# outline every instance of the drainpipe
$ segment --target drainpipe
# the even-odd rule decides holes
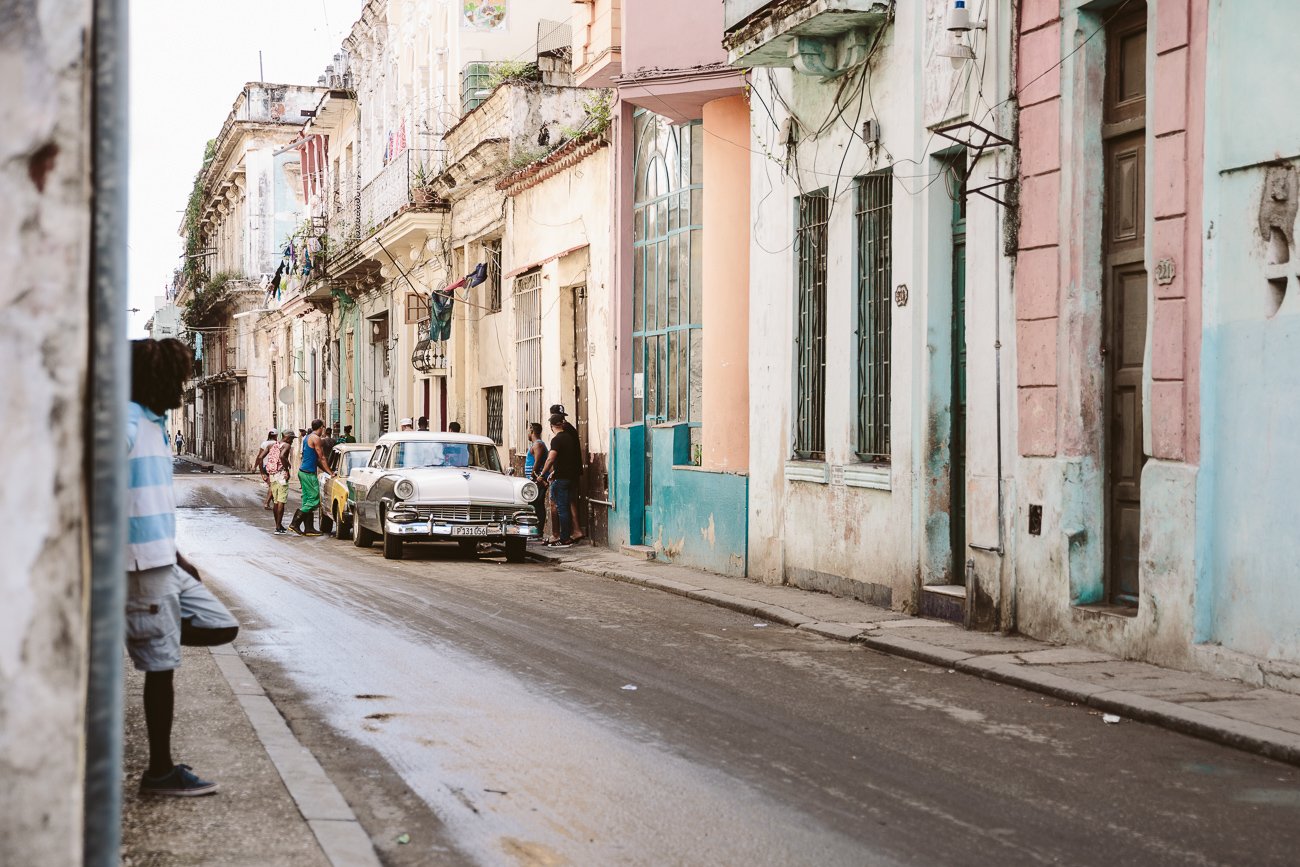
[[[128,0],[96,0],[93,7],[92,60],[92,240],[89,368],[87,409],[90,423],[85,442],[89,497],[90,578],[83,848],[83,864],[94,867],[118,865],[120,845],[123,708],[122,648],[125,634],[125,517],[127,509],[125,466],[125,422],[129,376],[126,310],[128,305],[126,256],[128,149]],[[109,460],[94,460],[92,456],[109,456]]]

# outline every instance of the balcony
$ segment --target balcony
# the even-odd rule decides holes
[[[724,0],[724,46],[728,53],[728,64],[740,67],[792,67],[805,74],[833,78],[865,59],[877,31],[889,22],[893,3],[888,0]]]
[[[440,152],[430,149],[408,149],[399,154],[380,170],[376,177],[357,191],[354,184],[341,183],[330,217],[330,237],[335,249],[344,250],[369,237],[379,228],[398,215],[409,210],[425,210],[433,208],[435,204],[431,188],[433,178],[441,159]]]

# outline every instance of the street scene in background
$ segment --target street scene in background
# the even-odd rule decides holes
[[[1275,97],[1300,87],[1299,6],[1262,0],[307,0],[214,9],[149,0],[73,0],[61,20],[19,6],[0,36],[21,85],[0,94],[8,221],[0,221],[0,258],[12,276],[0,299],[0,398],[14,445],[4,462],[24,484],[1,513],[0,627],[0,863],[20,865],[692,865],[1293,864],[1300,846],[1300,539],[1288,521],[1300,478],[1300,314],[1295,296],[1300,122]]]

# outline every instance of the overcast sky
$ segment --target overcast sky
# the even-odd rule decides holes
[[[217,3],[194,0],[132,0],[131,5],[131,152],[129,250],[130,306],[141,311],[130,315],[130,336],[143,336],[143,326],[153,312],[155,296],[162,295],[178,262],[181,249],[178,225],[207,140],[217,135],[244,83],[259,80],[258,51],[262,50],[265,80],[277,83],[314,85],[361,11],[365,0],[227,0]]]

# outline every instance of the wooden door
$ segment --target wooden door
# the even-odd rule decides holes
[[[1139,594],[1140,482],[1144,463],[1142,385],[1147,323],[1147,276],[1144,264],[1146,175],[1146,6],[1142,4],[1111,23],[1108,34],[1103,136],[1105,157],[1103,326],[1101,352],[1104,371],[1104,461],[1106,476],[1106,573],[1108,596],[1113,603],[1136,606]]]
[[[965,318],[966,290],[966,238],[965,171],[964,154],[949,168],[947,184],[953,202],[951,232],[952,236],[951,409],[950,472],[950,506],[949,511],[952,559],[950,584],[964,584],[967,549],[966,533],[967,435],[967,362]]]

